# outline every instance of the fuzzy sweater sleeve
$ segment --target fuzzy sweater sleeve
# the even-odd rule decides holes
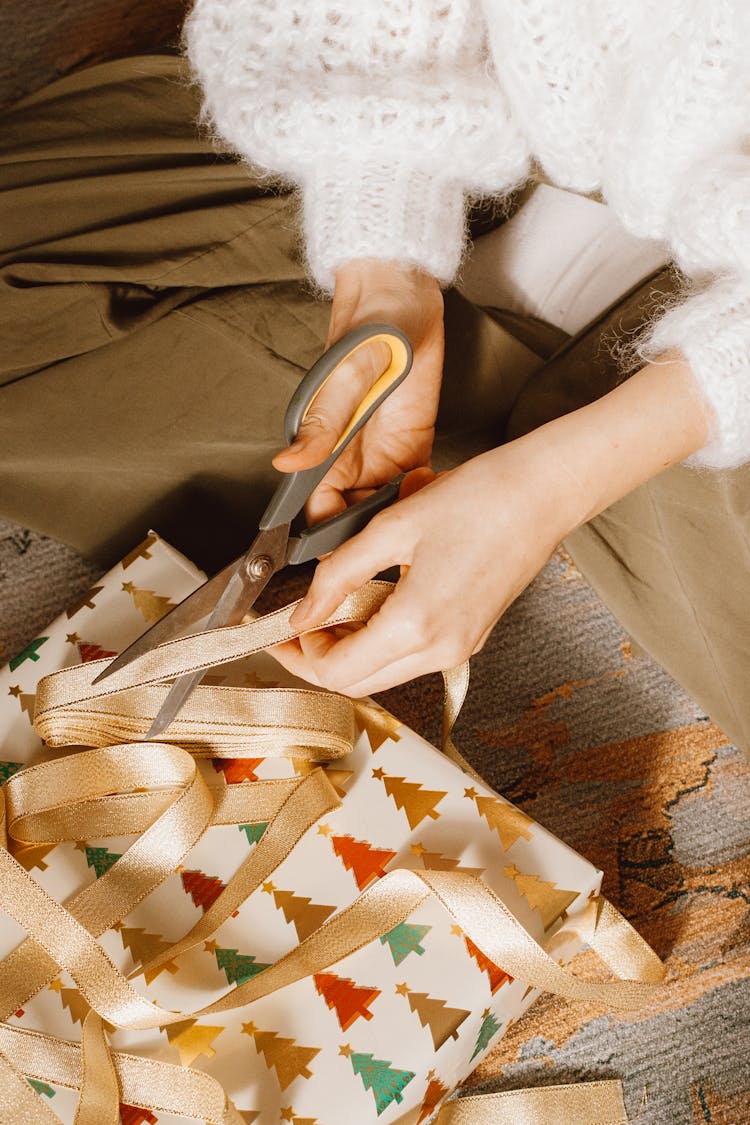
[[[283,176],[301,189],[304,235],[310,271],[323,290],[332,291],[336,267],[355,258],[397,259],[418,265],[445,283],[453,279],[465,241],[465,192],[508,191],[527,176],[528,151],[493,73],[478,0],[385,0],[381,3],[334,3],[327,0],[197,0],[185,28],[187,53],[204,93],[204,114],[219,136],[255,168]]]
[[[690,176],[671,210],[667,233],[677,264],[690,281],[686,299],[663,316],[650,330],[643,349],[644,358],[653,359],[670,350],[679,351],[687,360],[705,398],[713,411],[713,430],[710,442],[686,463],[716,469],[731,468],[750,460],[750,152],[744,153],[738,145],[737,151],[724,151],[708,157],[692,167]]]

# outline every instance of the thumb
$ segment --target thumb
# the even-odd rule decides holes
[[[365,396],[390,362],[390,350],[384,341],[368,341],[357,348],[335,369],[313,400],[304,418],[294,442],[275,456],[272,463],[281,471],[292,471],[317,465],[332,452],[345,428]]]

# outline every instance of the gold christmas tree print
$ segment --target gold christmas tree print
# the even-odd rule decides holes
[[[437,1077],[435,1071],[431,1070],[427,1075],[428,1084],[419,1116],[417,1120],[417,1125],[420,1125],[433,1115],[442,1101],[450,1091]]]
[[[277,889],[273,883],[269,881],[263,885],[263,891],[273,897],[276,908],[282,912],[286,921],[294,925],[300,942],[318,929],[337,908],[331,906],[314,904],[309,897],[295,895],[292,891]]]
[[[331,841],[335,853],[341,860],[346,868],[352,872],[360,890],[364,890],[371,882],[385,875],[385,866],[397,855],[394,851],[378,849],[366,842],[357,840],[351,836],[332,836]]]
[[[8,688],[8,694],[17,699],[22,710],[27,716],[33,724],[35,705],[35,693],[24,693],[19,685],[14,685]]]
[[[34,867],[42,871],[47,869],[46,857],[54,848],[56,844],[37,844],[25,846],[14,846],[12,850],[14,857],[24,868],[29,873]]]
[[[294,1039],[281,1037],[278,1033],[260,1030],[253,1022],[242,1024],[242,1033],[252,1037],[257,1051],[262,1055],[269,1069],[274,1068],[282,1092],[297,1078],[308,1079],[313,1076],[308,1064],[320,1053],[320,1048],[299,1046]]]
[[[281,1122],[287,1122],[291,1125],[321,1125],[316,1118],[302,1117],[295,1114],[293,1107],[289,1106],[281,1109]]]
[[[532,840],[531,828],[534,822],[524,813],[512,805],[490,796],[480,795],[473,787],[465,789],[465,797],[475,801],[480,814],[486,821],[491,830],[496,831],[500,839],[503,850],[508,851],[518,839]]]
[[[68,621],[84,608],[95,609],[95,597],[105,588],[102,586],[94,586],[89,590],[73,605],[68,608],[66,612],[66,616]]]
[[[169,1043],[178,1050],[181,1065],[190,1066],[201,1055],[211,1059],[217,1052],[212,1045],[224,1028],[220,1026],[209,1026],[199,1025],[196,1020],[186,1020],[169,1025],[165,1029]]]
[[[132,582],[124,582],[121,589],[132,597],[135,605],[147,623],[152,624],[158,621],[175,606],[169,597],[161,596],[150,590],[137,588]]]
[[[375,753],[388,740],[396,741],[400,740],[399,730],[403,724],[388,712],[380,708],[364,703],[358,703],[355,708],[358,726],[367,736],[372,752]]]
[[[346,794],[347,787],[353,775],[353,771],[340,769],[328,766],[323,768],[326,775],[338,796],[343,798]]]
[[[421,859],[425,870],[454,871],[480,877],[484,874],[485,869],[460,866],[460,861],[435,852],[428,852],[419,842],[411,846],[411,851],[414,856]]]
[[[397,807],[404,812],[412,829],[416,828],[425,818],[436,820],[440,815],[435,808],[447,795],[447,791],[434,791],[423,788],[421,784],[409,781],[404,778],[387,775],[381,767],[372,771],[372,777],[383,782],[386,792],[394,801]]]
[[[537,876],[520,872],[514,865],[504,867],[504,875],[513,879],[519,891],[532,907],[540,912],[545,931],[566,911],[568,906],[578,897],[578,892],[558,889],[553,882],[546,881]]]
[[[76,988],[65,988],[59,978],[55,978],[48,986],[50,990],[58,993],[64,1009],[66,1009],[74,1023],[82,1024],[90,1009],[89,1005]]]
[[[122,560],[122,569],[125,570],[138,559],[150,560],[152,556],[151,549],[156,543],[158,538],[155,534],[151,533]]]
[[[328,1007],[335,1012],[342,1030],[347,1030],[360,1016],[367,1020],[373,1019],[369,1007],[380,994],[378,989],[358,986],[351,980],[339,977],[331,973],[320,973],[313,976],[313,980],[316,990],[324,999]]]
[[[124,948],[130,952],[136,966],[143,966],[169,948],[172,943],[163,939],[157,935],[149,933],[141,928],[122,927],[119,932]],[[167,961],[143,973],[145,982],[149,984],[161,974],[166,971],[172,974],[178,973],[178,967],[174,961]]]
[[[458,1036],[458,1029],[471,1013],[467,1010],[450,1008],[445,1001],[430,997],[427,993],[412,992],[404,982],[396,987],[396,993],[407,998],[412,1011],[418,1016],[421,1024],[430,1031],[436,1052],[450,1038],[456,1040]]]

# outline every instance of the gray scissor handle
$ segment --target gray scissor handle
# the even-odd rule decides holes
[[[317,395],[334,371],[352,352],[373,338],[382,337],[391,347],[391,365],[376,382],[355,413],[333,451],[323,462],[311,468],[284,475],[259,523],[261,530],[292,522],[302,509],[308,498],[352,439],[358,433],[381,404],[406,377],[411,368],[413,355],[409,340],[399,329],[387,324],[368,324],[352,330],[326,351],[305,376],[290,401],[285,418],[285,437],[288,444],[292,442]],[[359,508],[358,503],[341,516],[348,516]],[[326,524],[320,524],[317,529],[320,536]],[[352,521],[359,518],[351,514]],[[368,504],[371,498],[361,503]]]
[[[387,507],[397,499],[403,474],[383,486],[370,496],[327,520],[304,530],[296,539],[290,540],[290,549],[287,561],[291,564],[303,563],[322,556],[332,551],[362,530],[377,513]]]

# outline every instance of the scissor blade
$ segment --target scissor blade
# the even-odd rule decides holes
[[[248,552],[243,556],[204,627],[204,631],[229,625],[239,624],[248,613],[272,576],[286,564],[289,539],[289,525],[285,524],[259,533]],[[145,736],[146,740],[158,737],[171,723],[188,697],[203,677],[205,670],[201,669],[195,672],[186,674],[176,679]],[[260,559],[266,564],[259,567],[253,566]]]
[[[107,666],[92,682],[96,684],[162,643],[187,632],[191,626],[197,626],[217,605],[230,582],[244,561],[245,556],[241,556],[197,589],[145,632],[132,644],[114,659]]]

